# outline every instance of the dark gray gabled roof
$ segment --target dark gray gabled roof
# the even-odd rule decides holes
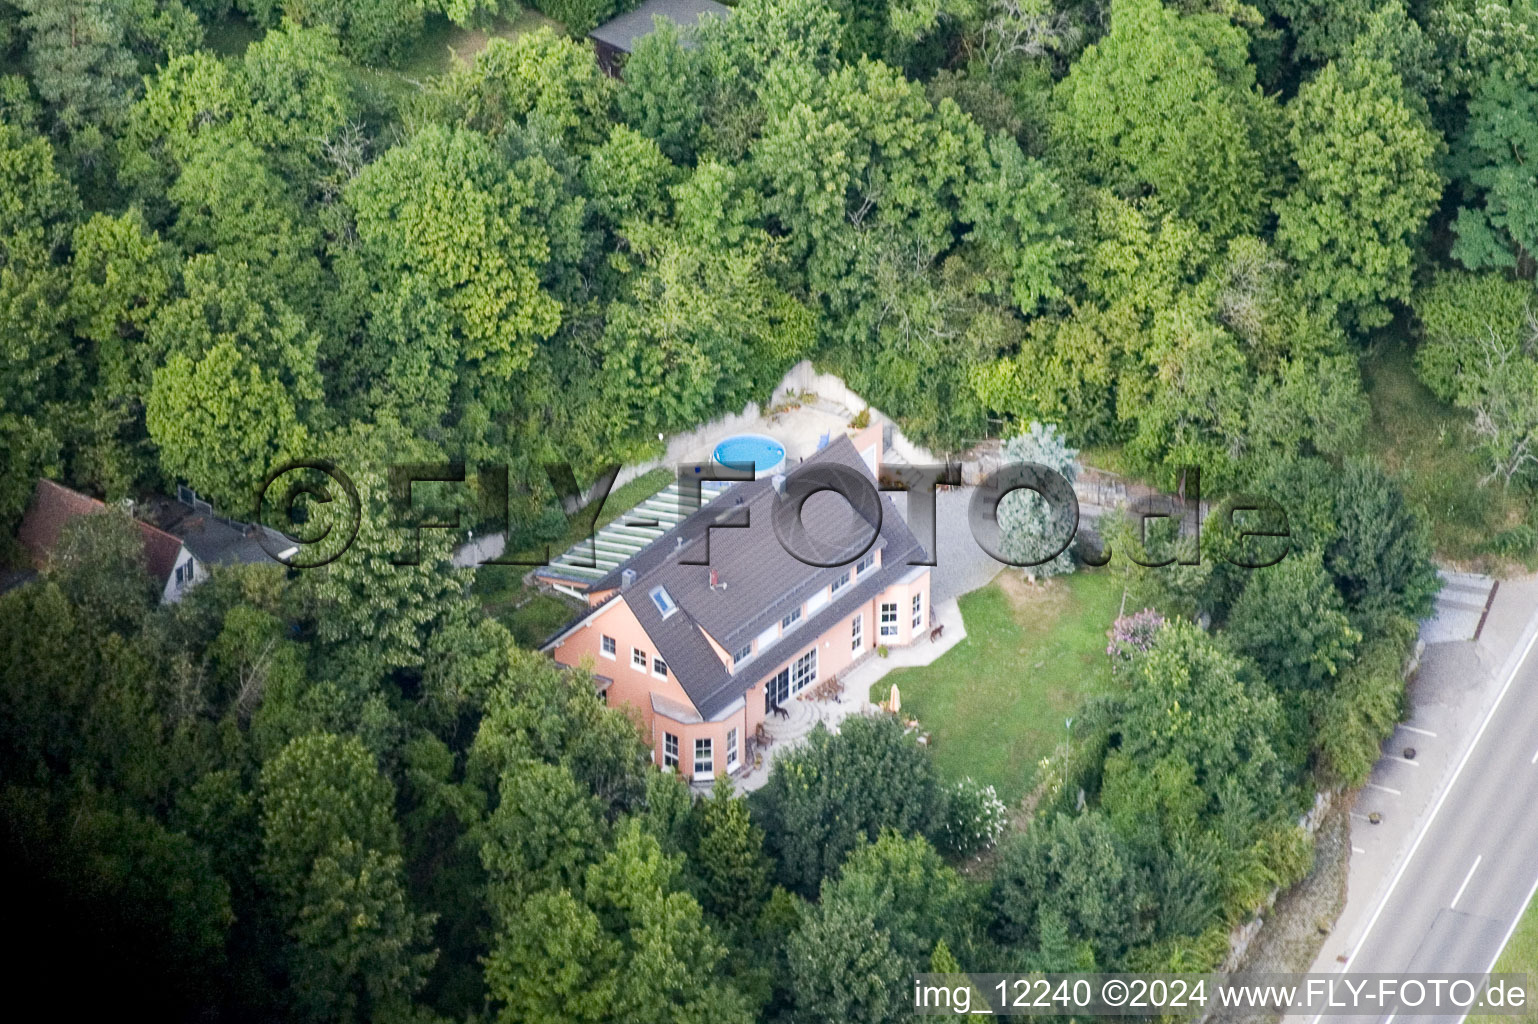
[[[870,597],[914,571],[910,561],[923,561],[923,550],[890,500],[882,495],[880,528],[872,547],[881,549],[881,565],[844,588],[831,603],[800,622],[733,674],[710,644],[707,634],[730,652],[744,645],[850,568],[849,564],[827,569],[808,565],[784,550],[771,521],[776,489],[772,478],[737,484],[592,586],[594,592],[621,587],[627,569],[636,575],[622,596],[705,720],[714,718],[772,670]],[[814,543],[847,548],[851,540],[868,536],[871,528],[838,495],[824,494],[807,500],[802,518]],[[813,466],[836,463],[870,478],[870,471],[847,437],[840,437],[786,474],[791,478]],[[746,511],[748,527],[710,530],[708,566],[683,564],[682,559],[704,559],[705,529],[724,517],[738,517]],[[649,595],[656,586],[665,588],[678,609],[665,617]],[[712,567],[718,574],[718,586],[710,587]]]
[[[259,535],[264,536],[271,551],[281,553],[295,547],[294,543],[276,531],[264,526],[241,523],[167,499],[154,504],[152,511],[161,528],[179,540],[195,558],[206,565],[263,563],[275,560],[263,546]]]
[[[694,28],[703,16],[709,14],[723,20],[730,15],[730,9],[712,0],[648,0],[638,8],[615,18],[593,30],[588,37],[627,53],[632,52],[636,41],[654,30],[654,17],[662,17],[683,28]]]

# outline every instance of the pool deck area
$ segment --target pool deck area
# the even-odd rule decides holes
[[[574,595],[614,569],[657,539],[699,507],[674,482],[598,531],[592,538],[579,541],[535,573],[543,582]],[[705,504],[730,487],[730,483],[706,480],[700,487],[699,504]]]

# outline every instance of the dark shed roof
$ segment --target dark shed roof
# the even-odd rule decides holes
[[[157,521],[162,528],[179,539],[198,560],[208,565],[256,564],[274,561],[268,550],[281,553],[295,545],[276,531],[258,524],[245,524],[193,508],[178,501],[159,502],[154,511]],[[258,534],[265,536],[268,545],[264,548]]]
[[[724,19],[730,15],[730,9],[712,0],[647,0],[639,8],[618,16],[590,32],[590,38],[627,53],[632,51],[637,40],[653,31],[653,17],[663,17],[684,28],[693,28],[706,13]]]

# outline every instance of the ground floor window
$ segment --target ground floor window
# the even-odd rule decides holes
[[[852,620],[851,633],[851,650],[855,652],[861,651],[863,646],[863,614],[855,616]]]
[[[676,735],[664,732],[663,765],[666,768],[677,768],[679,761],[679,741]]]
[[[922,594],[914,594],[912,600],[912,627],[916,632],[921,628],[922,616]]]
[[[694,745],[694,759],[693,772],[695,776],[708,775],[713,774],[713,760],[712,739],[708,738],[696,738]]]
[[[726,735],[726,766],[729,771],[737,767],[739,757],[738,752],[738,734],[736,728],[731,728]]]
[[[801,692],[805,687],[815,682],[817,677],[817,649],[813,648],[796,660],[792,667],[791,674],[791,690],[793,694]]]
[[[880,605],[880,616],[879,633],[882,638],[897,637],[899,632],[898,623],[898,606],[896,602],[885,602]]]

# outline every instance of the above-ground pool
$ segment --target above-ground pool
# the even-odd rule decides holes
[[[782,444],[767,435],[746,434],[727,438],[716,446],[713,453],[714,460],[722,465],[735,464],[753,464],[756,479],[778,471],[785,463],[785,450]]]

